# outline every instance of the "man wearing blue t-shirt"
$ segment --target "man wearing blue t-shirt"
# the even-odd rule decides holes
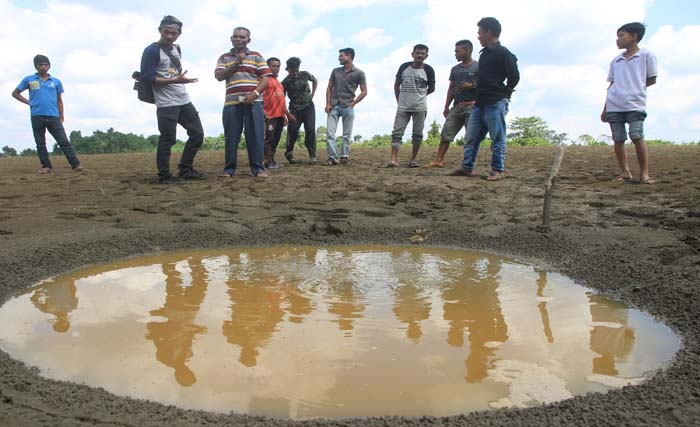
[[[24,78],[12,93],[13,97],[19,101],[30,106],[31,123],[41,167],[38,172],[43,174],[51,172],[52,167],[46,145],[45,133],[47,129],[62,150],[74,171],[79,171],[83,169],[67,137],[63,126],[64,116],[63,102],[61,95],[64,91],[60,80],[48,74],[50,63],[48,57],[41,55],[36,55],[33,60],[37,73]],[[29,99],[25,98],[20,92],[29,89]]]

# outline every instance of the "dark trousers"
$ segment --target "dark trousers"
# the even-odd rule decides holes
[[[183,173],[193,169],[193,161],[204,140],[204,131],[197,111],[192,103],[189,103],[181,106],[165,107],[157,109],[158,126],[160,134],[157,150],[156,160],[159,177],[170,177],[170,165],[171,148],[177,142],[176,137],[177,124],[179,124],[186,129],[189,138],[186,142],[178,168]]]
[[[275,163],[274,158],[282,133],[284,126],[284,117],[277,117],[275,118],[266,118],[265,121],[264,156],[265,165],[273,164]]]
[[[43,168],[51,169],[52,167],[46,145],[45,133],[47,129],[51,135],[52,135],[63,152],[72,168],[79,167],[80,163],[67,137],[62,123],[58,117],[39,115],[31,116],[31,124],[37,149],[38,156]]]
[[[304,108],[300,110],[293,110],[289,112],[296,118],[295,122],[290,121],[288,125],[285,158],[293,158],[293,150],[299,135],[299,131],[303,123],[304,127],[305,137],[304,143],[310,158],[316,158],[316,138],[315,115],[315,107],[313,101]]]
[[[254,102],[251,104],[244,103],[225,106],[223,110],[222,116],[225,138],[225,158],[224,173],[231,174],[235,173],[237,166],[237,158],[238,148],[243,130],[245,129],[245,141],[249,159],[249,164],[251,171],[254,175],[264,171],[263,161],[264,141],[264,111],[262,102]]]

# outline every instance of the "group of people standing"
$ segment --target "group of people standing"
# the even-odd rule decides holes
[[[289,126],[284,156],[289,163],[297,163],[293,150],[303,124],[305,133],[304,142],[311,163],[317,163],[314,97],[319,83],[311,73],[300,69],[301,60],[295,56],[285,60],[287,75],[280,83],[278,77],[282,62],[276,57],[265,59],[260,53],[250,49],[251,33],[246,27],[236,27],[231,37],[232,49],[219,57],[214,72],[215,79],[225,82],[225,98],[222,117],[225,139],[225,156],[222,177],[231,178],[236,174],[238,146],[244,130],[250,170],[254,177],[268,177],[266,170],[283,167],[274,160],[284,126]],[[486,180],[495,181],[505,178],[506,140],[506,117],[511,96],[520,79],[516,56],[500,44],[501,25],[494,17],[485,17],[478,22],[478,41],[482,47],[478,63],[472,56],[473,44],[468,40],[457,40],[454,51],[458,63],[451,70],[443,115],[445,119],[435,159],[425,167],[440,168],[445,166],[444,158],[450,144],[461,129],[465,128],[465,145],[461,166],[446,175],[473,177],[476,157],[481,143],[488,133],[491,140],[491,169]],[[204,140],[204,131],[197,111],[187,93],[185,86],[199,79],[187,77],[187,71],[182,69],[180,47],[175,42],[182,33],[183,23],[173,16],[165,16],[158,27],[160,39],[143,50],[138,84],[152,90],[160,134],[156,157],[159,182],[164,184],[203,179],[207,176],[193,168],[194,159]],[[654,54],[637,46],[644,34],[644,25],[631,22],[618,29],[618,48],[626,50],[611,62],[608,79],[610,86],[601,119],[610,123],[616,155],[621,171],[616,180],[625,181],[632,179],[624,147],[627,123],[640,165],[639,183],[653,183],[648,171],[648,157],[643,132],[646,104],[646,88],[654,83],[658,74]],[[401,65],[395,77],[394,91],[397,107],[392,133],[391,158],[383,167],[399,167],[398,154],[406,128],[412,122],[412,152],[408,167],[418,167],[417,156],[422,142],[427,110],[427,96],[435,91],[435,71],[425,62],[429,53],[428,45],[416,44],[412,52],[412,60]],[[31,107],[32,126],[42,167],[40,173],[51,172],[51,165],[46,147],[45,130],[49,129],[76,172],[82,168],[63,130],[62,83],[48,73],[51,64],[46,56],[38,55],[33,59],[37,74],[25,78],[12,93],[15,98]],[[349,153],[354,117],[354,107],[368,95],[365,73],[353,65],[355,52],[352,48],[339,49],[339,67],[332,70],[325,95],[327,120],[327,165],[351,164]],[[176,143],[176,129],[178,124],[186,129],[188,136],[178,167],[180,173],[175,177],[170,170],[171,147]],[[342,122],[342,143],[338,152],[336,136],[338,122]],[[30,90],[28,100],[21,95],[26,88]]]

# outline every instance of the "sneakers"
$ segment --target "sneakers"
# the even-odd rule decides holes
[[[176,177],[170,174],[166,176],[159,176],[158,181],[159,184],[168,185],[175,185],[182,184],[184,183],[182,179],[180,177]]]
[[[459,168],[452,171],[446,174],[446,176],[457,176],[470,177],[474,177],[477,175],[472,171]]]
[[[194,169],[190,169],[185,171],[180,171],[178,178],[184,180],[203,180],[207,178],[206,174],[196,171]]]
[[[315,157],[310,157],[309,160],[309,164],[316,164],[318,163],[318,159]]]
[[[80,165],[76,165],[78,166],[72,167],[72,170],[78,172],[83,171],[84,168]]]
[[[279,169],[284,167],[284,165],[276,163],[277,162],[274,162],[270,163],[264,164],[265,167],[270,170],[274,170]]]
[[[51,168],[43,167],[37,171],[37,173],[42,174],[46,174],[51,172],[52,170]]]
[[[341,157],[339,160],[339,164],[342,165],[351,165],[352,163],[350,159],[346,157]]]
[[[285,157],[289,163],[290,164],[294,164],[299,163],[292,157],[294,156],[290,155],[285,154]]]

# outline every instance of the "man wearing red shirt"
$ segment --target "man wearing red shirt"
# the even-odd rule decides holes
[[[272,57],[267,60],[268,66],[273,74],[268,77],[268,84],[263,93],[263,100],[265,116],[264,162],[264,166],[269,169],[277,169],[283,166],[276,163],[274,157],[284,126],[288,125],[288,120],[294,121],[296,118],[287,111],[285,101],[285,92],[283,86],[277,79],[279,71],[281,67],[281,62],[278,58]]]

